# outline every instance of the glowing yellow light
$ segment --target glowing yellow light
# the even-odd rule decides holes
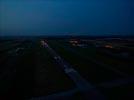
[[[113,48],[113,46],[109,45],[105,45],[106,48]]]

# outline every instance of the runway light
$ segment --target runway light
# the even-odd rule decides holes
[[[79,42],[75,40],[71,40],[70,43],[77,43]]]
[[[73,43],[72,45],[75,46],[77,45]]]
[[[47,45],[47,43],[43,40],[41,40],[41,44],[43,45]]]

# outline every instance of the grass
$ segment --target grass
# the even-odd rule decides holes
[[[11,100],[13,98],[15,99],[16,98],[20,100],[22,99],[18,98],[17,97],[17,96],[20,97],[19,95],[20,91],[23,93],[20,88],[23,88],[23,84],[24,85],[22,81],[19,80],[23,80],[23,75],[20,76],[21,72],[22,72],[24,67],[23,64],[25,63],[21,63],[21,65],[19,64],[21,61],[24,55],[25,53],[26,55],[27,50],[31,48],[26,48],[24,52],[20,52],[20,54],[16,55],[12,54],[12,55],[6,63],[1,64],[1,66],[2,66],[7,70],[3,70],[1,71],[7,74],[5,76],[0,79],[1,81],[0,88],[1,86],[0,94],[1,92],[0,99],[5,100]],[[27,47],[28,44],[24,44],[24,45],[21,46],[23,47]],[[18,84],[19,81],[22,84]],[[5,72],[9,71],[8,72],[8,73]]]
[[[99,66],[96,64],[91,62],[79,55],[77,55],[77,54],[66,49],[60,42],[52,40],[51,42],[51,39],[48,43],[50,44],[50,46],[68,62],[72,65],[72,67],[76,69],[80,74],[81,75],[85,78],[90,82],[94,84],[97,83],[101,82],[105,82],[105,81],[114,79],[118,78],[122,77],[121,76],[109,70],[102,68],[104,67]]]
[[[18,55],[15,59],[17,59],[16,62],[13,63],[11,59],[13,59],[14,60],[14,57],[9,59],[11,63],[7,63],[8,65],[13,71],[10,72],[10,76],[9,74],[8,77],[1,82],[0,86],[2,89],[0,91],[3,96],[0,96],[0,99],[4,100],[7,99],[9,100],[13,98],[18,100],[22,100],[27,99],[33,97],[42,96],[46,96],[50,94],[57,93],[69,90],[70,89],[75,88],[74,84],[62,70],[54,61],[48,52],[45,48],[40,47],[40,45],[37,40],[36,42],[27,43],[23,44],[22,48],[23,47],[25,47],[24,51],[19,53]],[[9,69],[6,64],[3,64],[4,68],[5,67],[8,71]],[[15,70],[16,70],[16,72],[12,72]],[[11,65],[9,64],[14,63]]]
[[[125,63],[123,62],[120,63],[119,61],[112,58],[108,58],[107,56],[99,54],[95,48],[80,48],[76,47],[76,48],[69,45],[64,41],[62,40],[52,40],[50,41],[49,42],[50,46],[58,53],[67,61],[80,73],[83,77],[96,86],[97,86],[98,83],[101,82],[109,81],[117,78],[124,78],[119,75],[113,73],[115,72],[111,72],[107,70],[105,70],[100,66],[94,64],[90,62],[91,61],[87,59],[88,57],[97,60],[102,60],[100,61],[106,64],[111,66],[111,65],[116,68],[117,67],[111,64],[113,62],[115,63],[113,64],[118,63],[120,67]],[[125,84],[127,85],[116,86],[111,88],[97,87],[97,88],[101,93],[105,95],[108,100],[120,100],[124,99],[133,98],[132,92],[133,90],[133,85],[131,84]],[[72,51],[67,48],[75,49],[74,50],[74,51],[78,52],[83,56],[78,55],[74,52],[70,52]],[[85,56],[87,57],[86,60],[84,56]],[[124,65],[125,68],[128,66]],[[105,60],[106,62],[106,63],[104,62]]]
[[[35,69],[35,83],[36,81],[35,88],[35,95],[37,96],[42,95],[46,95],[50,94],[64,91],[68,90],[72,88],[74,88],[74,84],[73,83],[69,78],[63,71],[54,61],[52,57],[51,57],[49,53],[45,48],[41,47],[37,47],[36,50],[37,54],[36,61],[37,65]]]
[[[132,89],[133,85],[134,84],[125,84],[127,85],[117,86],[119,87],[105,88],[99,88],[102,93],[106,96],[108,100],[127,100],[129,98],[131,100],[133,100],[134,99],[133,94],[133,87]]]
[[[9,63],[8,62],[7,64],[5,59],[5,63],[0,63],[0,67],[1,65],[3,66],[8,70],[7,66],[11,66],[11,73],[9,73],[7,77],[2,80],[1,78],[0,88],[0,99],[3,100],[10,100],[14,99],[21,100],[28,99],[32,97],[45,96],[66,91],[68,91],[71,89],[75,88],[75,85],[58,65],[54,60],[53,58],[45,48],[41,47],[39,41],[30,41],[24,43],[20,46],[13,47],[12,43],[7,44],[12,46],[9,50],[13,50],[18,47],[26,48],[21,52],[19,52],[19,54],[15,57],[14,58],[14,53],[10,54],[13,56],[8,56],[8,54],[6,53],[0,55],[7,56]],[[48,40],[48,44],[63,58],[72,65],[73,68],[77,70],[80,74],[81,75],[91,83],[94,85],[96,85],[102,82],[110,81],[111,80],[121,78],[121,76],[94,63],[90,61],[90,58],[97,60],[101,60],[104,64],[106,60],[107,65],[111,65],[114,66],[114,64],[112,63],[114,59],[110,58],[108,58],[102,54],[99,54],[95,48],[83,48],[73,47],[67,44],[65,41],[61,40]],[[131,92],[132,86],[130,85],[124,85],[126,86],[121,86],[107,89],[102,87],[97,87],[102,93],[106,95],[108,99],[113,99],[113,100],[117,99],[117,100],[131,97],[132,90]],[[78,92],[74,94],[72,98],[80,100],[84,97]],[[69,48],[70,48],[74,50],[74,52],[68,49]],[[119,62],[115,60],[115,64]],[[15,68],[17,72],[12,72],[14,71]],[[11,61],[15,59],[14,63]],[[80,53],[76,53],[76,52],[76,51]],[[2,98],[1,96],[2,94],[3,96]]]
[[[132,67],[130,67],[134,65],[133,64],[129,62],[120,60],[120,59],[112,57],[102,53],[101,52],[100,50],[92,46],[91,47],[83,48],[79,47],[75,47],[66,42],[61,40],[62,41],[58,41],[60,45],[61,44],[65,46],[64,47],[73,49],[73,50],[83,56],[89,60],[92,59],[106,65],[107,66],[109,66],[121,71],[131,76],[132,75],[133,75]]]

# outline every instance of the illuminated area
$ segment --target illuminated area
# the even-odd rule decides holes
[[[113,46],[111,45],[105,45],[106,48],[113,48]]]

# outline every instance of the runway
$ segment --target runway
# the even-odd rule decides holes
[[[44,48],[46,48],[53,57],[55,60],[60,66],[64,71],[70,78],[71,79],[72,79],[78,89],[84,96],[86,100],[105,100],[105,98],[93,85],[88,82],[74,69],[72,67],[70,64],[60,57],[61,56],[57,54],[45,41],[43,42],[42,40],[42,44]]]

